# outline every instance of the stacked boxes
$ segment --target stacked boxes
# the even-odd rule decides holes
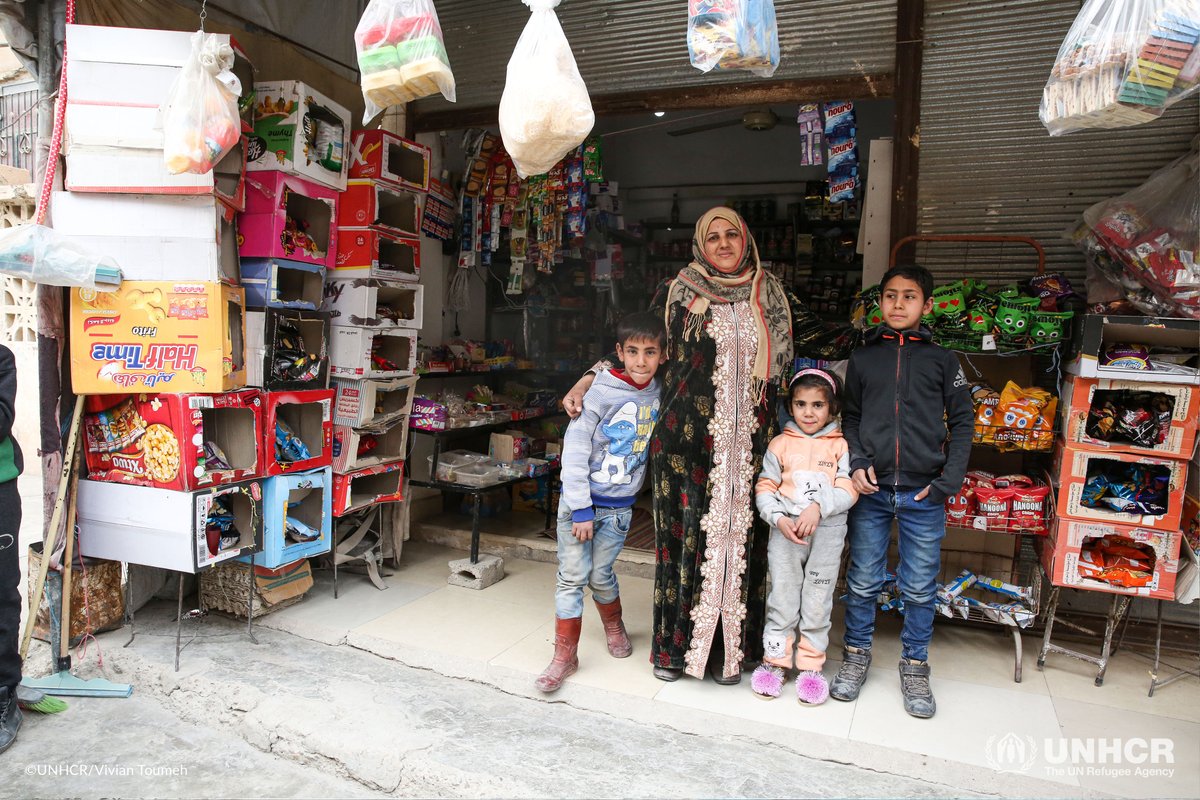
[[[429,149],[385,131],[354,131],[350,149],[349,182],[339,201],[336,261],[329,270],[322,310],[331,317],[330,367],[337,393],[333,439],[334,515],[341,515],[378,503],[403,500],[403,460],[406,456],[409,419],[414,393],[418,331],[423,323],[423,287],[419,285],[421,204],[429,184]]]
[[[1173,600],[1186,512],[1185,492],[1196,447],[1200,402],[1196,373],[1156,358],[1155,352],[1162,347],[1174,362],[1195,367],[1199,358],[1200,321],[1188,320],[1087,315],[1078,328],[1074,352],[1060,395],[1063,401],[1062,434],[1055,456],[1058,519],[1043,546],[1042,561],[1054,585]]]

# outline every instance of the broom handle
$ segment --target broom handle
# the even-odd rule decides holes
[[[60,650],[58,664],[58,671],[70,671],[70,621],[72,586],[72,567],[75,545],[76,496],[78,481],[78,473],[74,469],[70,484],[70,492],[67,508],[67,519],[65,531],[66,541],[65,545],[62,580],[62,610],[60,622]],[[78,460],[77,456],[72,458],[73,465]]]
[[[78,396],[73,413],[54,508],[44,544],[37,578],[30,596],[30,608],[20,647],[20,655],[22,659],[26,657],[35,625],[38,607],[43,593],[51,556],[57,546],[57,534],[73,469],[84,402],[83,396]]]

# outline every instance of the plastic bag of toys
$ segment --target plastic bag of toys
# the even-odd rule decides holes
[[[366,105],[364,124],[368,123],[385,108],[440,93],[450,102],[456,102],[456,85],[444,44],[442,30],[432,0],[370,0],[357,26],[354,36],[363,92]]]
[[[163,113],[164,160],[167,171],[172,174],[191,173],[201,174],[209,172],[238,142],[242,131],[237,101],[242,92],[240,81],[233,73],[234,53],[228,42],[222,43],[217,35],[197,31],[191,35],[191,53],[170,91]]]

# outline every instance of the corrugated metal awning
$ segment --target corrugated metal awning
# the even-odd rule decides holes
[[[922,93],[917,233],[925,234],[978,233],[1034,236],[1045,247],[1048,271],[1064,271],[1082,287],[1084,258],[1061,234],[1090,205],[1139,185],[1150,173],[1186,152],[1200,125],[1196,97],[1178,104],[1158,120],[1135,128],[1077,133],[1051,138],[1038,119],[1039,100],[1059,47],[1080,7],[1077,0],[1012,0],[1002,3],[980,3],[967,0],[927,0]],[[1028,262],[1012,262],[1013,247],[989,260],[975,247],[967,264],[949,248],[931,246],[922,257],[941,280],[962,276],[965,268],[992,279],[1029,276]]]
[[[556,10],[591,96],[762,80],[747,73],[701,73],[690,65],[686,40],[687,4],[678,0],[565,0]],[[807,0],[803,2],[776,2],[782,61],[772,80],[792,80],[850,76],[871,76],[893,72],[896,0]],[[516,0],[438,0],[437,8],[457,86],[457,104],[449,104],[439,96],[418,100],[413,107],[418,116],[441,111],[496,107],[503,91],[507,62],[529,16],[527,8]]]

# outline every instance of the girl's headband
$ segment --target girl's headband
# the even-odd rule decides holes
[[[823,370],[815,368],[807,368],[796,373],[792,378],[789,384],[789,390],[793,387],[798,379],[807,375],[815,375],[820,377],[829,384],[833,392],[835,398],[837,395],[837,387],[835,382],[831,375]]]

